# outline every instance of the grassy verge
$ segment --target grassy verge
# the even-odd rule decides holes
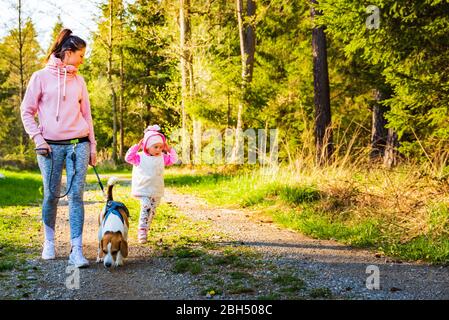
[[[0,180],[0,272],[19,268],[29,257],[35,255],[38,249],[40,225],[39,223],[40,213],[39,202],[41,198],[41,186],[40,175],[36,173],[24,173],[0,171],[6,177]]]
[[[388,171],[378,168],[362,171],[335,168],[319,169],[313,168],[298,170],[287,169],[273,170],[260,170],[231,175],[200,171],[193,174],[184,170],[171,169],[166,176],[166,185],[184,193],[194,194],[205,199],[212,205],[243,208],[247,208],[258,214],[267,216],[280,225],[296,230],[313,237],[323,239],[333,239],[357,247],[371,248],[382,254],[393,256],[406,260],[421,260],[437,264],[447,264],[449,260],[449,195],[444,181],[438,181],[420,176],[418,171],[405,167],[395,171]]]

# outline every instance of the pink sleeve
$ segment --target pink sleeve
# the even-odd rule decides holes
[[[164,164],[165,166],[169,166],[172,165],[178,161],[178,157],[176,152],[174,148],[171,148],[171,149],[168,154],[163,154],[164,160]]]
[[[140,155],[137,153],[140,147],[140,145],[139,144],[135,144],[128,150],[125,156],[125,161],[130,164],[135,165],[139,165],[140,163]]]
[[[81,108],[81,112],[89,127],[89,139],[91,147],[91,153],[96,153],[96,148],[97,142],[96,142],[94,130],[93,126],[93,122],[91,114],[91,110],[89,98],[86,84],[83,78],[84,77],[79,76],[82,81],[82,89]]]
[[[25,130],[30,137],[35,142],[36,146],[43,144],[45,141],[39,128],[34,118],[38,110],[38,104],[42,94],[41,86],[39,78],[36,71],[31,77],[29,82],[20,108],[22,121],[24,126]]]

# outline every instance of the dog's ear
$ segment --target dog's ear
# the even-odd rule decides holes
[[[100,249],[102,254],[103,254],[104,246],[103,244],[105,239],[104,238],[100,240]]]
[[[103,249],[102,241],[99,242],[98,251],[98,257],[101,258],[104,256]]]
[[[109,243],[111,239],[111,234],[113,234],[109,231],[106,231],[103,236],[103,237],[100,241],[100,247],[103,252],[105,245],[106,247],[108,243]]]
[[[121,240],[120,245],[120,250],[121,254],[125,259],[128,255],[128,244],[126,240]]]

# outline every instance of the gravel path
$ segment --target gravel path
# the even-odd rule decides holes
[[[191,195],[181,194],[167,187],[164,201],[176,207],[185,215],[195,221],[208,221],[214,231],[227,235],[226,243],[250,248],[261,254],[263,260],[281,270],[294,270],[301,274],[309,288],[325,288],[330,290],[334,299],[449,299],[449,267],[439,267],[416,263],[405,263],[377,255],[369,251],[352,248],[335,242],[312,239],[292,231],[275,226],[268,218],[262,218],[249,210],[214,208],[203,201]],[[73,270],[67,269],[67,261],[70,248],[69,241],[68,206],[66,202],[61,199],[58,211],[56,234],[57,259],[52,261],[32,260],[28,262],[28,273],[12,271],[4,287],[0,292],[0,297],[17,296],[13,291],[21,288],[17,281],[21,277],[27,281],[26,292],[20,299],[157,299],[205,299],[205,295],[200,295],[195,276],[189,273],[173,273],[174,259],[154,254],[149,246],[138,245],[135,241],[130,241],[130,256],[123,268],[107,270],[100,264],[95,264],[97,245],[97,215],[104,203],[91,200],[87,191],[85,208],[84,251],[91,264],[89,268],[80,270],[79,289],[68,289],[65,284],[68,276],[73,275]],[[366,289],[367,268],[371,265],[378,267],[380,274],[380,290],[370,290]],[[227,297],[233,299],[250,299],[256,297],[249,295]]]

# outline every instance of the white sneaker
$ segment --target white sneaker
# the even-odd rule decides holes
[[[55,250],[54,241],[46,240],[44,242],[42,254],[42,259],[46,260],[50,260],[55,259]]]
[[[87,259],[83,256],[82,251],[82,247],[80,246],[75,246],[73,247],[72,248],[71,253],[69,257],[69,265],[73,265],[78,268],[83,268],[89,266],[89,263]]]

